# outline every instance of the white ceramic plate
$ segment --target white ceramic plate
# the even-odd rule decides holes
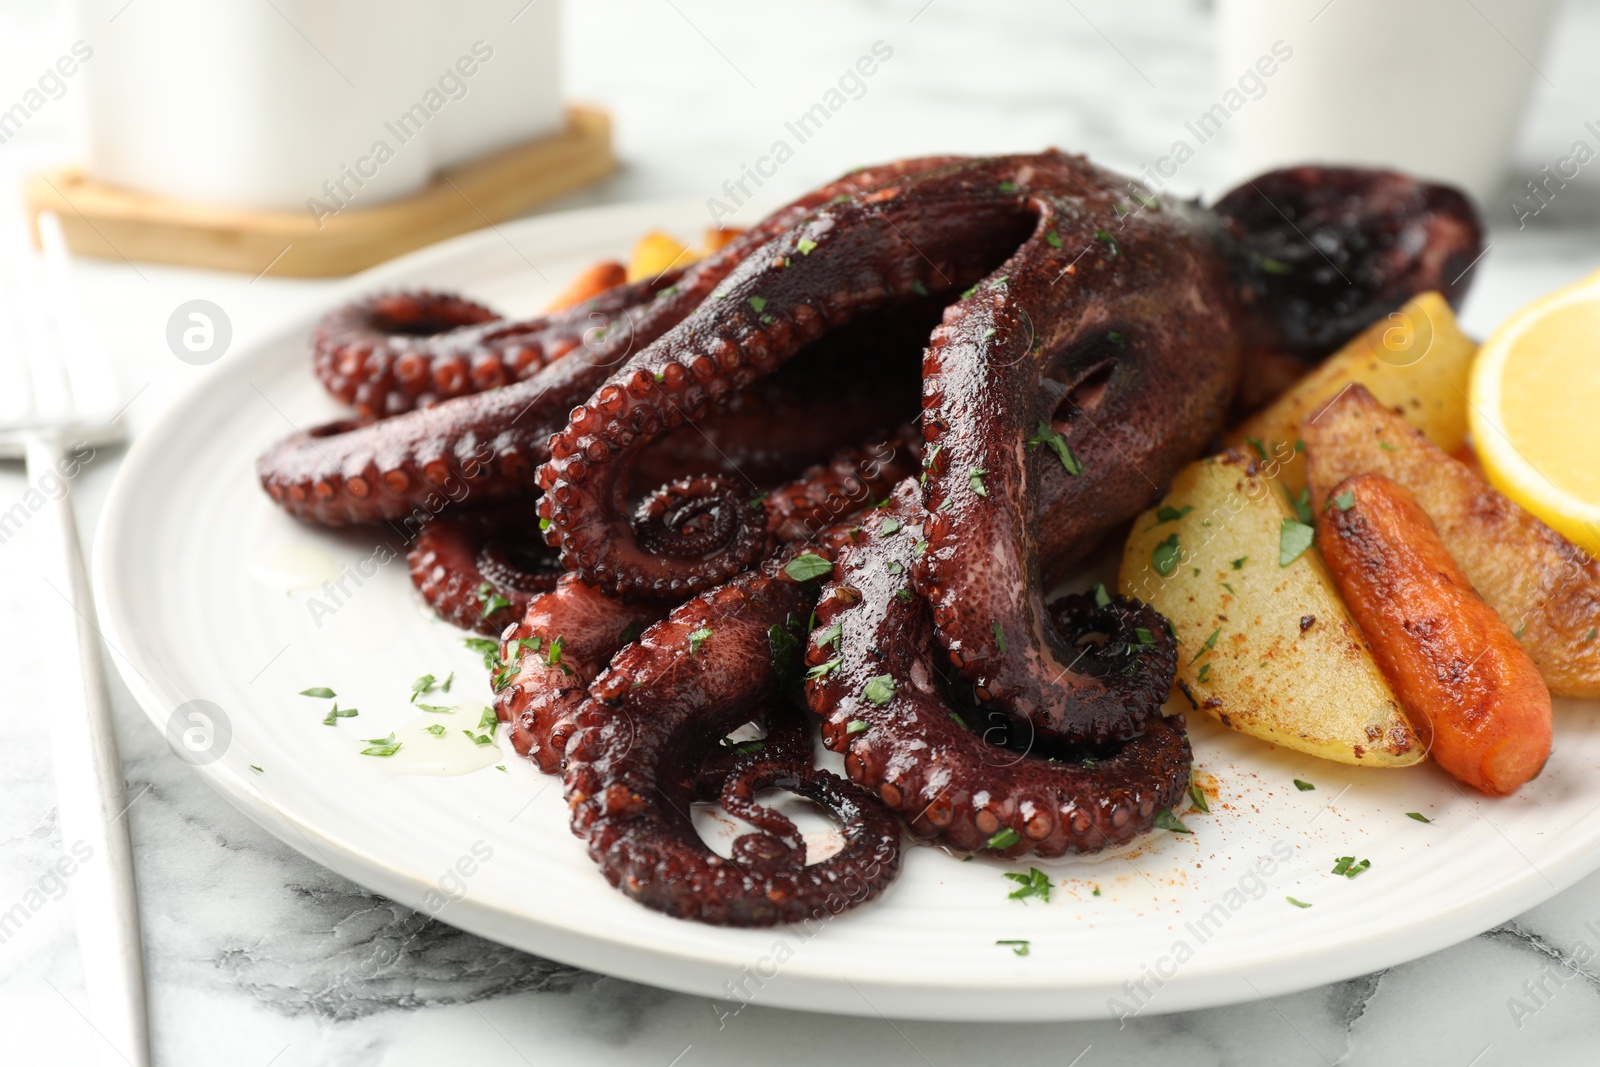
[[[1052,899],[1012,901],[1002,872],[1028,866],[957,860],[934,848],[911,848],[903,875],[878,902],[810,929],[728,930],[672,920],[636,905],[608,887],[568,830],[558,784],[507,754],[468,775],[397,775],[400,761],[360,755],[361,739],[382,737],[423,715],[407,702],[413,678],[456,671],[453,691],[423,701],[463,706],[445,721],[449,739],[412,734],[404,753],[455,743],[490,697],[485,673],[456,630],[429,618],[398,559],[342,591],[287,590],[260,577],[271,566],[320,581],[317,570],[342,564],[360,576],[378,541],[370,532],[336,534],[291,522],[256,488],[254,457],[286,432],[337,412],[312,376],[306,352],[309,316],[232,356],[140,439],[126,458],[100,528],[94,563],[101,618],[123,676],[157,727],[179,738],[198,699],[221,709],[202,773],[225,796],[290,845],[351,879],[467,930],[559,960],[661,986],[744,1002],[866,1015],[975,1020],[1091,1018],[1121,1012],[1160,1013],[1280,994],[1386,967],[1467,938],[1549,897],[1600,864],[1600,701],[1559,707],[1555,753],[1543,775],[1513,799],[1492,801],[1465,793],[1432,767],[1390,772],[1352,769],[1279,751],[1190,716],[1198,766],[1217,781],[1211,815],[1185,815],[1193,835],[1159,832],[1125,855],[1050,865]],[[350,292],[401,284],[453,287],[513,313],[534,310],[584,264],[623,253],[639,233],[660,225],[691,236],[705,220],[694,204],[628,205],[530,220],[451,240],[352,280]],[[322,725],[329,702],[296,694],[323,685],[361,715]],[[1329,873],[1343,854],[1372,862],[1355,880]],[[1026,957],[996,941],[1028,940]]]

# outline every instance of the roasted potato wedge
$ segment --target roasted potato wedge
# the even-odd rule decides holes
[[[1425,293],[1372,325],[1270,404],[1231,432],[1225,441],[1230,449],[1255,451],[1261,459],[1281,465],[1275,479],[1294,495],[1306,486],[1303,459],[1296,447],[1303,420],[1349,387],[1361,383],[1384,404],[1400,409],[1408,420],[1448,453],[1458,450],[1465,442],[1468,426],[1466,391],[1476,344],[1461,333],[1449,304],[1436,293]]]
[[[1315,550],[1309,547],[1311,528],[1300,524],[1255,458],[1232,452],[1194,463],[1179,474],[1165,500],[1138,518],[1124,550],[1119,583],[1120,591],[1149,603],[1171,621],[1179,641],[1179,685],[1192,704],[1231,728],[1290,749],[1348,764],[1389,767],[1411,765],[1426,754]]]
[[[1407,488],[1435,525],[1441,539],[1467,579],[1519,639],[1552,692],[1562,696],[1600,697],[1600,563],[1496,490],[1464,464],[1453,458],[1360,386],[1348,390],[1306,422],[1303,429],[1313,501],[1319,510],[1334,486],[1348,477],[1365,473],[1380,474]]]
[[[699,257],[675,238],[661,231],[651,231],[638,240],[632,250],[627,267],[627,281],[639,281],[655,277],[673,268],[687,266]]]

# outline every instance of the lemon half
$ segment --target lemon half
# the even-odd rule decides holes
[[[1508,319],[1480,348],[1470,379],[1470,423],[1475,447],[1490,481],[1501,491],[1592,555],[1600,556],[1600,272],[1583,281],[1539,299]]]

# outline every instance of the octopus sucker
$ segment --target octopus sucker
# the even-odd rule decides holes
[[[508,508],[490,512],[454,512],[423,523],[406,557],[413,584],[438,615],[457,626],[495,637],[524,615],[531,597],[554,589],[561,572],[553,552],[528,535],[538,521],[523,509]]]
[[[325,525],[389,522],[413,540],[412,571],[428,602],[454,624],[501,636],[491,655],[495,706],[517,751],[563,779],[574,829],[608,880],[647,907],[709,923],[764,925],[836,912],[879,895],[898,872],[902,828],[951,848],[1016,858],[1092,852],[1131,840],[1184,801],[1192,759],[1182,717],[1163,714],[1178,655],[1171,626],[1147,604],[1107,592],[1049,595],[1098,544],[1144,510],[1235,414],[1261,403],[1369,323],[1425,290],[1459,300],[1482,250],[1482,225],[1461,193],[1389,171],[1293,167],[1245,183],[1212,206],[1173,200],[1075,155],[1054,151],[988,158],[930,157],[859,170],[797,199],[682,271],[604,291],[576,308],[517,321],[450,293],[383,293],[334,311],[314,340],[316,372],[356,416],[287,437],[257,461],[262,489],[292,516]],[[760,801],[769,788],[789,789],[830,809],[843,827],[844,849],[813,864],[793,823]],[[690,816],[694,802],[714,802],[756,827],[721,858],[699,839]],[[815,768],[810,746],[814,719],[847,778]],[[732,743],[728,734],[753,723],[764,736]]]
[[[874,898],[899,873],[901,825],[869,792],[812,766],[809,757],[753,754],[749,766],[726,779],[734,809],[748,815],[757,788],[774,784],[822,804],[840,820],[845,843],[838,853],[808,866],[799,836],[773,818],[760,833],[736,840],[732,859],[716,855],[700,838],[690,818],[702,764],[730,731],[765,714],[770,702],[785,700],[776,683],[770,630],[809,612],[810,593],[773,562],[683,604],[617,655],[595,682],[577,715],[576,731],[568,747],[564,784],[574,827],[607,879],[630,897],[672,916],[725,925],[749,926],[801,921]]]

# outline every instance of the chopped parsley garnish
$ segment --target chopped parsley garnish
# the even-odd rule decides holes
[[[1158,510],[1155,523],[1147,529],[1153,529],[1158,526],[1171,522],[1179,521],[1194,510],[1192,505],[1185,505],[1180,508],[1174,508],[1170,506],[1163,506]]]
[[[1430,823],[1432,820],[1418,812],[1407,812],[1407,816],[1412,819],[1425,824]]]
[[[441,724],[432,724],[425,728],[428,733],[436,737],[441,737],[446,733],[446,728]]]
[[[332,708],[325,716],[322,720],[323,725],[335,726],[337,719],[344,718],[355,717],[359,714],[358,710],[353,708],[342,709],[335,703]]]
[[[437,686],[437,681],[434,675],[428,674],[420,677],[413,682],[411,689],[410,703],[415,704],[419,696],[429,693]]]
[[[1096,582],[1093,587],[1092,591],[1096,605],[1103,608],[1111,605],[1111,597],[1103,583]]]
[[[1247,437],[1246,441],[1262,462],[1266,461],[1267,457],[1265,445],[1261,440],[1251,437]]]
[[[1290,518],[1283,518],[1280,530],[1280,567],[1288,567],[1310,548],[1314,538],[1314,530],[1312,526]]]
[[[257,773],[264,773],[264,770],[260,765],[249,765],[251,770]]]
[[[1301,901],[1291,896],[1286,896],[1285,900],[1289,903],[1297,908],[1305,909],[1312,906],[1310,903]]]
[[[1092,896],[1098,897],[1102,895],[1101,888],[1097,885],[1092,892]]]
[[[1006,827],[991,836],[985,844],[990,849],[1003,850],[1017,844],[1021,839],[1020,835],[1012,828]]]
[[[796,557],[785,566],[784,571],[791,579],[801,582],[818,578],[831,573],[833,564],[815,553],[807,552]]]
[[[767,304],[767,302],[764,298],[757,296],[748,297],[748,302],[752,309],[758,313],[762,312]]]
[[[403,742],[397,741],[394,733],[390,732],[385,738],[377,739],[366,739],[365,743],[370,746],[360,751],[361,755],[380,757],[392,757],[402,746]]]
[[[1000,192],[1007,193],[1016,192],[1017,186],[1012,181],[1002,181],[998,187]]]
[[[471,729],[462,729],[463,734],[470,738],[475,745],[483,746],[493,744],[494,740],[492,733],[486,734],[475,734]]]
[[[1062,247],[1063,243],[1058,233],[1053,229],[1046,231],[1045,238],[1046,241],[1051,247],[1059,249]]]
[[[1249,558],[1248,556],[1243,556],[1231,561],[1231,566],[1233,570],[1241,570]]]
[[[1004,872],[1003,877],[1017,883],[1020,887],[1008,894],[1008,899],[1017,900],[1024,900],[1030,897],[1037,897],[1046,902],[1050,900],[1051,884],[1049,877],[1037,868],[1031,867],[1027,873],[1011,872]]]
[[[914,558],[921,558],[927,549],[928,543],[926,540],[918,540],[914,548]]]
[[[562,665],[562,657],[564,646],[563,637],[558,636],[550,641],[546,658],[546,665],[553,668]]]
[[[547,531],[552,524],[551,519],[544,517],[540,517],[539,522],[539,528],[541,532]]]
[[[1153,210],[1159,210],[1160,203],[1157,198],[1136,191],[1131,194],[1145,208]]]
[[[1170,809],[1163,807],[1158,811],[1155,820],[1155,826],[1176,833],[1190,834],[1193,832],[1188,829]]]
[[[899,561],[893,560],[886,561],[886,572],[891,575],[899,575],[904,571],[904,567]]]
[[[1068,474],[1075,477],[1081,475],[1084,469],[1082,463],[1071,449],[1064,437],[1046,420],[1039,420],[1036,433],[1025,442],[1030,446],[1045,445],[1053,451]]]
[[[840,624],[835,623],[820,632],[817,639],[819,644],[833,644],[837,648],[842,636],[842,628]]]
[[[969,468],[968,478],[972,491],[981,497],[987,498],[988,494],[982,477],[988,473],[985,468]]]
[[[1331,873],[1335,875],[1341,875],[1351,880],[1371,867],[1370,861],[1366,859],[1357,862],[1353,856],[1338,857]]]
[[[1398,450],[1396,446],[1386,441],[1379,441],[1378,444],[1381,449],[1392,452]]]
[[[1231,584],[1227,582],[1221,582],[1222,586],[1231,594],[1236,596],[1237,592]]]
[[[481,584],[476,594],[477,599],[481,606],[481,618],[488,618],[496,612],[510,606],[510,601],[496,591],[490,583],[486,581]]]
[[[1342,511],[1348,511],[1353,507],[1355,502],[1354,495],[1352,490],[1347,490],[1333,498],[1333,503]]]
[[[920,296],[927,297],[929,293],[924,283],[920,280],[913,280],[910,286],[912,292]]]
[[[1269,274],[1284,275],[1291,272],[1289,265],[1275,259],[1267,257],[1257,257],[1256,261],[1261,270]]]
[[[1155,640],[1150,630],[1144,627],[1135,627],[1135,633],[1136,639],[1141,647],[1153,647],[1155,644]]]
[[[1106,230],[1096,230],[1095,235],[1096,239],[1104,242],[1109,246],[1111,255],[1115,256],[1120,254],[1120,248],[1114,236]]]
[[[492,732],[498,725],[498,718],[492,707],[485,706],[480,716],[480,719],[477,725],[477,729],[482,730],[488,729]]]
[[[1209,814],[1209,806],[1204,792],[1195,780],[1192,768],[1188,793],[1196,809],[1202,813]]]
[[[324,687],[313,687],[300,691],[300,695],[316,698],[327,699],[335,697],[336,693],[330,688]]]
[[[418,703],[416,706],[421,710],[425,712],[439,714],[453,714],[455,709],[451,707]]]
[[[713,631],[709,628],[703,627],[694,631],[689,634],[690,654],[692,656],[697,654],[704,642],[712,636]]]
[[[1002,629],[998,621],[996,620],[991,622],[991,628],[998,648],[1001,653],[1007,652],[1007,643]]]
[[[869,702],[880,706],[888,704],[893,698],[895,691],[895,681],[890,675],[881,675],[868,680],[864,690],[864,696]]]
[[[500,647],[497,641],[486,638],[466,638],[463,642],[467,648],[479,653],[483,658],[484,668],[493,672],[503,665],[500,656]]]
[[[1214,630],[1194,656],[1189,662],[1191,665],[1197,661],[1204,655],[1213,649],[1220,634],[1220,626]]]
[[[1311,783],[1295,778],[1292,782],[1298,791],[1312,791],[1317,788]]]
[[[1210,661],[1202,665],[1197,675],[1197,681],[1202,684],[1208,684],[1209,676],[1212,666]]]
[[[869,724],[865,721],[861,720],[854,720],[848,724],[845,731],[847,735],[854,735],[866,732],[869,728]]]
[[[1166,539],[1156,546],[1152,552],[1151,559],[1152,565],[1159,575],[1163,577],[1169,577],[1174,574],[1178,566],[1181,553],[1178,533],[1173,533]]]
[[[1300,522],[1309,525],[1314,521],[1314,516],[1310,502],[1310,489],[1307,487],[1302,489],[1298,496],[1290,496],[1286,488],[1285,495]]]
[[[1122,333],[1115,331],[1108,331],[1105,338],[1114,344],[1121,346],[1125,343],[1125,338]]]
[[[882,535],[887,536],[892,535],[901,529],[901,524],[899,520],[893,517],[886,517],[881,524],[881,531]]]
[[[1011,947],[1015,956],[1028,956],[1030,952],[1030,941],[1023,939],[1002,939],[995,942],[996,946],[1006,946]]]
[[[1585,642],[1593,641],[1600,633],[1600,629],[1595,628],[1591,628],[1585,638]]]
[[[803,255],[809,255],[811,251],[818,247],[817,242],[808,238],[802,238],[797,242],[796,249]]]
[[[909,589],[903,587],[895,591],[895,595],[898,600],[905,603],[911,602],[913,595]]]
[[[807,679],[820,679],[835,670],[842,664],[842,657],[836,657],[807,670]]]

